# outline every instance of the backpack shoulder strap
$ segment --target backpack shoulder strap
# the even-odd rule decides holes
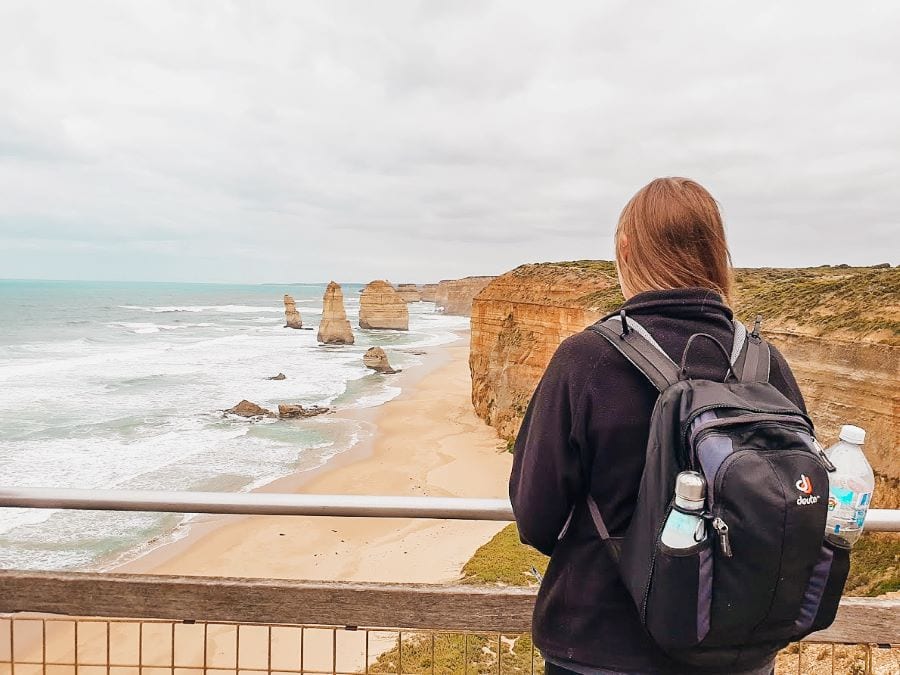
[[[748,333],[742,323],[735,321],[735,343],[732,352],[732,365],[741,382],[758,382],[765,383],[769,381],[770,366],[771,356],[769,346],[759,335],[756,326],[753,331]],[[738,332],[741,328],[744,336],[743,344],[738,345]]]
[[[657,390],[662,391],[679,380],[679,368],[652,337],[649,332],[634,319],[626,316],[624,310],[618,315],[599,321],[587,328],[602,336],[630,362],[653,383]]]
[[[623,310],[618,316],[614,316],[597,322],[588,328],[604,338],[645,376],[660,392],[679,380],[679,368],[639,322],[626,316]],[[618,563],[618,543],[613,541],[604,522],[598,506],[588,491],[586,499],[589,514],[595,529],[600,537],[609,547],[609,551],[614,561]]]

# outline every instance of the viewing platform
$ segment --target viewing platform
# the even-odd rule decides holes
[[[529,636],[536,587],[337,582],[217,577],[5,570],[0,572],[0,675],[101,675],[214,675],[265,673],[542,673],[542,661]],[[298,516],[338,516],[360,518],[419,518],[512,521],[512,510],[507,500],[486,499],[245,493],[241,494],[37,489],[0,489],[0,507]],[[789,656],[780,658],[778,673],[900,673],[900,598],[844,598],[834,625],[787,649]],[[900,532],[900,510],[869,510],[866,531]]]

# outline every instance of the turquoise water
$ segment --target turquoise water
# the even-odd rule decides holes
[[[411,368],[422,361],[413,351],[451,342],[469,320],[435,313],[432,303],[410,304],[410,331],[368,331],[357,328],[359,285],[343,284],[346,308],[358,342],[350,347],[322,347],[315,341],[325,284],[247,285],[81,282],[0,281],[0,486],[191,490],[248,490],[294,472],[317,468],[371,432],[360,423],[333,414],[304,420],[249,422],[224,418],[221,411],[245,398],[272,409],[282,402],[327,405],[340,409],[377,406],[400,393],[394,379],[373,373],[362,365],[362,352],[375,343],[385,348],[394,367]],[[135,552],[154,540],[178,535],[186,518],[175,515],[5,509],[0,510],[0,567],[50,569],[95,568]],[[307,330],[284,329],[283,293],[293,294]],[[283,382],[265,379],[280,371],[288,377]]]

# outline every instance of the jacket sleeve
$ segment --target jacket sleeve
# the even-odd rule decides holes
[[[580,367],[572,346],[564,341],[552,358],[530,401],[514,446],[514,457],[509,486],[509,493],[521,540],[547,555],[551,554],[558,537],[568,518],[576,498],[582,491],[582,475],[580,453],[573,441],[573,418],[576,413],[583,383],[576,373],[585,371],[583,363]]]

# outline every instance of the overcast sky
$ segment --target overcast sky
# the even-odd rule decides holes
[[[0,6],[0,278],[274,282],[389,279],[401,282],[501,273],[523,262],[612,257],[612,235],[619,210],[639,187],[659,175],[687,175],[706,185],[722,205],[735,264],[745,266],[900,263],[900,4],[893,2],[648,2],[302,1],[4,2]]]

